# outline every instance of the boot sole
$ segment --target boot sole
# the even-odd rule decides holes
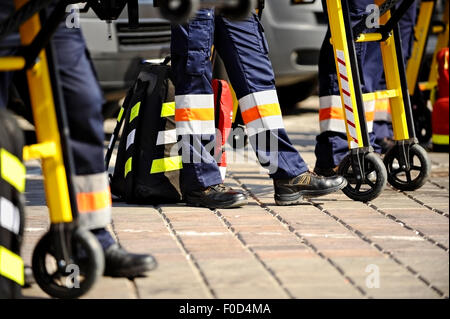
[[[152,264],[148,265],[144,265],[138,266],[121,271],[104,273],[104,276],[108,277],[119,278],[130,278],[130,279],[138,277],[145,276],[146,273],[155,270],[157,267],[157,262],[153,262]]]
[[[334,193],[346,187],[348,183],[345,179],[344,182],[339,185],[335,187],[322,190],[308,190],[300,191],[294,194],[284,195],[275,195],[275,203],[279,206],[287,206],[301,204],[305,203],[306,198],[307,199],[319,197]]]
[[[242,199],[230,201],[219,204],[214,204],[203,202],[199,198],[187,197],[186,198],[186,202],[189,206],[198,207],[204,207],[212,209],[221,209],[236,208],[244,206],[248,204],[248,200],[246,199]]]

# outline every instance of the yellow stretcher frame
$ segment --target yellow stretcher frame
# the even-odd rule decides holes
[[[33,159],[40,159],[42,162],[42,166],[46,199],[49,210],[50,220],[52,224],[64,223],[69,223],[73,221],[73,217],[69,194],[68,183],[63,159],[63,155],[61,141],[51,83],[46,54],[45,50],[41,50],[37,62],[30,69],[26,70],[26,74],[29,88],[30,99],[35,123],[35,128],[38,144],[25,146],[23,150],[23,157],[25,161]],[[30,19],[23,23],[19,30],[22,45],[26,45],[30,44],[38,33],[41,27],[39,15],[35,13]],[[24,69],[26,63],[24,57],[10,56],[5,57],[0,57],[0,72],[12,71],[16,71]],[[23,6],[29,0],[14,0],[16,10]]]
[[[352,67],[350,61],[350,53],[348,47],[348,36],[344,19],[344,14],[341,0],[327,0],[327,6],[331,35],[340,93],[346,127],[349,149],[368,147],[363,141],[363,128],[367,132],[367,127],[361,127],[367,123],[360,120],[363,115],[357,104]],[[391,106],[392,122],[395,140],[406,140],[410,139],[410,135],[404,103],[404,95],[409,93],[403,91],[398,65],[397,52],[394,35],[391,31],[390,35],[384,42],[382,34],[376,33],[357,35],[357,42],[379,41],[383,59],[383,65],[385,70],[389,68],[390,72],[385,72],[386,76],[386,90],[363,94],[363,101],[369,101],[381,97],[389,98]],[[380,24],[386,23],[390,16],[390,12],[386,12],[381,18]]]
[[[439,34],[434,52],[429,74],[428,81],[419,83],[419,89],[423,91],[432,90],[437,86],[438,74],[436,57],[440,50],[448,46],[449,42],[449,1],[445,0],[445,7],[442,20],[443,26],[439,26],[431,27],[433,15],[435,10],[436,2],[435,0],[421,1],[419,13],[414,32],[415,39],[411,56],[408,62],[407,70],[408,88],[411,96],[414,95],[423,58],[427,41],[430,34]]]

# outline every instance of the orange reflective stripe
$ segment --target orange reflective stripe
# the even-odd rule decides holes
[[[379,99],[375,101],[375,108],[376,112],[384,112],[391,113],[390,106],[390,100],[388,99]]]
[[[188,108],[190,109],[184,108],[186,109],[176,109],[175,114],[175,121],[179,122],[182,121],[192,121],[196,120],[205,121],[210,121],[210,120],[214,121],[215,117],[215,113],[213,108],[201,108],[197,109],[193,108]]]
[[[110,187],[106,190],[97,192],[83,193],[77,193],[77,201],[78,209],[80,213],[88,213],[103,209],[111,206],[112,204],[111,196],[110,191]]]
[[[264,105],[256,106],[245,111],[241,113],[245,124],[264,117],[282,115],[280,107],[278,103],[274,103],[272,104],[268,104]]]
[[[328,108],[324,108],[319,110],[319,120],[322,121],[332,119],[344,120],[344,115],[342,107],[330,107]]]
[[[319,112],[319,120],[322,121],[333,119],[342,120],[344,120],[344,116],[343,111],[341,107],[330,107],[328,108],[320,109]],[[365,113],[367,122],[368,121],[374,121],[375,116],[375,112],[371,111],[373,112],[367,112]]]

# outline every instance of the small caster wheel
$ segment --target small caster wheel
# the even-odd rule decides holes
[[[173,23],[180,24],[185,23],[194,16],[200,7],[199,0],[164,0],[159,2],[159,7],[161,15],[166,19],[167,19]]]
[[[409,149],[409,156],[410,166],[409,170],[405,167],[401,167],[398,160],[402,149],[398,146],[393,147],[392,149],[388,151],[384,159],[384,162],[387,169],[388,177],[388,182],[395,188],[404,191],[413,191],[418,189],[424,185],[428,178],[431,172],[431,164],[426,150],[418,144],[414,144]]]
[[[86,230],[82,230],[77,228],[72,235],[72,252],[69,252],[70,258],[69,264],[62,260],[57,259],[54,238],[50,233],[45,234],[40,240],[34,250],[32,260],[32,266],[33,272],[36,282],[43,291],[53,297],[67,299],[80,297],[90,289],[98,278],[103,275],[104,269],[104,257],[102,248],[93,234]]]
[[[349,184],[342,191],[350,198],[356,201],[366,202],[377,198],[381,193],[386,185],[387,179],[387,174],[386,169],[380,157],[372,152],[366,154],[364,158],[365,177],[364,181],[360,180],[358,181],[353,173],[351,155],[345,157],[339,166],[338,174],[346,178]]]
[[[252,10],[256,7],[256,1],[254,0],[239,0],[239,1],[238,5],[230,6],[224,6],[219,12],[227,18],[228,18],[232,20],[241,20],[247,18],[250,14]]]

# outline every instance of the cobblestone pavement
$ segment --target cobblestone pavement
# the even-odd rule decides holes
[[[160,266],[145,278],[125,279],[102,278],[83,298],[371,298],[449,298],[449,158],[447,153],[430,153],[433,166],[432,176],[423,188],[414,192],[401,192],[387,186],[382,195],[374,201],[366,203],[354,202],[341,193],[330,195],[295,207],[279,207],[274,204],[272,182],[251,158],[244,163],[238,162],[230,164],[226,184],[247,191],[250,201],[245,208],[226,210],[213,210],[187,207],[183,205],[133,206],[114,202],[112,231],[120,243],[129,251],[154,254]],[[26,264],[30,262],[33,247],[48,227],[48,213],[43,195],[42,176],[36,163],[30,162],[27,167],[27,211],[26,234],[23,254]],[[312,169],[314,165],[314,147],[318,126],[317,99],[312,98],[284,118],[292,140]],[[35,285],[23,291],[25,296],[49,298]],[[112,121],[107,124],[107,131],[113,125]]]

